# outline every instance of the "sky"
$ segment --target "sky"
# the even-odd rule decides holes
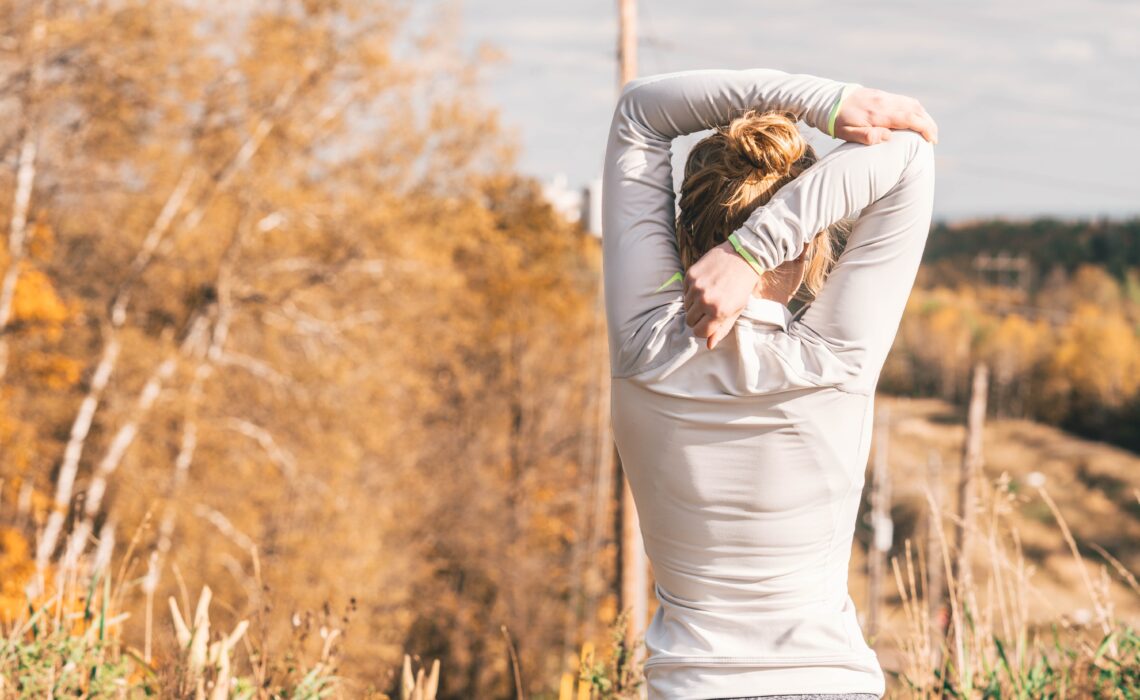
[[[1072,218],[1140,216],[1140,2],[1125,0],[861,0],[857,2],[731,0],[638,0],[639,75],[703,68],[773,68],[851,82],[917,98],[939,124],[935,219],[949,221],[994,217],[1020,219],[1043,215]],[[461,0],[459,22],[465,45],[494,47],[502,57],[483,72],[485,100],[497,107],[510,138],[517,144],[519,170],[547,181],[562,173],[574,187],[600,176],[607,132],[617,90],[616,0]],[[808,128],[821,154],[840,143]]]

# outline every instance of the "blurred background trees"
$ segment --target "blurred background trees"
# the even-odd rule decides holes
[[[578,636],[569,632],[586,562],[575,526],[590,499],[599,353],[596,305],[597,241],[555,215],[534,184],[511,173],[510,143],[476,93],[480,57],[460,54],[446,29],[413,26],[409,3],[364,1],[207,4],[132,0],[98,3],[13,1],[3,3],[0,196],[10,244],[0,258],[3,383],[0,398],[0,519],[8,552],[25,551],[1,573],[9,614],[25,605],[23,590],[52,589],[52,572],[94,550],[137,539],[128,609],[140,614],[143,602],[208,582],[235,620],[265,598],[280,610],[275,637],[285,639],[291,610],[358,601],[358,616],[343,644],[342,674],[387,689],[406,649],[447,657],[441,693],[450,697],[501,697],[513,684],[501,626],[505,626],[533,683],[557,677]],[[173,640],[166,625],[130,641],[150,658]],[[269,592],[256,590],[255,560]]]
[[[963,404],[969,389],[969,371],[975,361],[985,361],[993,368],[989,405],[992,414],[1007,417],[1030,418],[1060,426],[1084,436],[1140,451],[1140,221],[1064,222],[1043,219],[1015,224],[1001,221],[934,226],[920,275],[879,389],[903,395],[935,396]]]
[[[515,693],[508,643],[517,649],[525,697],[550,688],[586,640],[597,641],[616,614],[609,484],[594,469],[607,452],[598,241],[559,217],[511,163],[512,140],[478,96],[482,55],[464,55],[448,26],[418,21],[410,1],[358,0],[252,3],[2,0],[0,6],[0,211],[7,244],[0,252],[0,619],[10,619],[57,585],[55,575],[87,557],[118,568],[130,548],[123,607],[141,621],[154,601],[211,586],[219,629],[269,607],[266,655],[287,648],[293,611],[356,607],[340,649],[340,673],[355,684],[391,690],[405,650],[442,659],[441,698],[506,697]],[[1002,416],[1031,417],[1140,450],[1140,222],[1042,222],[936,225],[924,268],[881,384],[885,391],[965,402],[971,365],[980,358],[992,366],[990,411]],[[167,623],[130,626],[124,640],[149,661],[163,658],[175,638]],[[1002,250],[1026,258],[1029,272],[1016,280],[985,277],[972,262]]]

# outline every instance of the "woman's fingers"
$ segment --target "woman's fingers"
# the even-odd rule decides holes
[[[722,340],[728,336],[734,325],[735,319],[727,320],[714,329],[710,329],[710,333],[707,344],[707,349],[712,350]]]
[[[920,134],[928,141],[932,143],[937,143],[938,137],[938,130],[937,125],[934,120],[920,104],[916,109],[908,114],[906,119],[901,128],[909,129]]]
[[[914,130],[932,143],[938,143],[938,127],[934,120],[917,99],[870,88],[859,88],[850,94],[842,105],[836,119],[835,136],[844,140],[866,144],[873,144],[889,139],[889,135],[884,136],[881,130],[900,129]]]
[[[694,329],[694,334],[699,337],[706,337],[707,333],[699,332],[705,330],[714,319],[714,317],[698,309],[695,316],[686,315],[686,323]]]
[[[691,327],[694,327],[701,317],[706,314],[707,310],[705,305],[694,300],[691,301],[687,296],[685,301],[686,317],[686,324]]]
[[[733,328],[736,320],[739,316],[739,312],[722,317],[718,317],[712,313],[702,313],[692,326],[694,337],[707,338],[706,347],[710,350],[729,335]]]
[[[715,329],[716,318],[706,314],[702,316],[700,320],[693,327],[693,336],[705,338],[710,337]]]
[[[923,108],[920,122],[924,128],[921,132],[931,143],[938,144],[938,128],[936,123],[932,117]]]
[[[697,300],[686,310],[686,324],[693,329],[695,337],[709,338],[711,342],[714,335],[723,329],[725,319],[719,316],[717,309],[713,306],[701,300]]]
[[[851,126],[837,131],[837,136],[843,140],[868,145],[876,144],[890,139],[890,129],[885,127],[865,126],[857,127]]]
[[[686,324],[692,328],[695,336],[709,339],[710,349],[731,330],[736,319],[746,304],[757,283],[756,271],[732,248],[731,243],[725,242],[713,248],[692,265],[686,273],[684,283],[685,289],[684,304]]]

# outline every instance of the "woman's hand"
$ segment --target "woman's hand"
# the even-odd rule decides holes
[[[697,337],[707,338],[707,347],[711,350],[730,332],[758,281],[755,271],[727,242],[712,249],[689,268],[684,279],[686,321]],[[937,144],[938,130],[936,123],[917,100],[875,89],[861,87],[851,92],[843,102],[836,118],[835,128],[836,138],[869,145],[889,140],[891,129],[913,130],[929,141]]]
[[[757,273],[734,249],[728,241],[711,249],[691,266],[684,277],[684,305],[687,325],[694,328],[694,336],[708,338],[707,346],[710,350],[726,336],[758,284]],[[738,264],[743,264],[745,274],[741,274]]]
[[[835,127],[836,138],[869,145],[890,139],[890,129],[912,130],[922,135],[926,140],[936,144],[938,140],[938,128],[933,119],[916,99],[871,88],[860,87],[851,92],[844,101],[836,118]]]

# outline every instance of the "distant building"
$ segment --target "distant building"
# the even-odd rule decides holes
[[[578,190],[570,189],[565,174],[558,174],[553,179],[542,184],[542,194],[549,204],[569,222],[578,222],[582,220],[584,193]]]
[[[581,219],[586,230],[597,237],[601,237],[602,233],[602,181],[600,177],[588,182],[582,193],[582,208]]]
[[[601,215],[601,178],[595,178],[579,189],[569,188],[567,176],[559,174],[542,184],[542,193],[547,202],[568,221],[582,224],[583,228],[594,236],[600,237],[602,232]]]

